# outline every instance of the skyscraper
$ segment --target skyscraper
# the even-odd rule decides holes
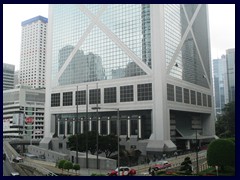
[[[235,49],[229,49],[227,50],[226,51],[227,70],[228,84],[229,98],[229,102],[234,101],[235,101]]]
[[[218,114],[222,114],[222,110],[224,107],[224,105],[228,103],[228,88],[227,73],[226,56],[222,54],[221,59],[214,59],[213,62],[213,74],[214,82],[215,108],[216,115]]]
[[[44,17],[40,16],[35,17],[22,22],[22,36],[21,49],[20,72],[20,84],[31,86],[33,88],[41,88],[45,87],[45,67],[46,47],[47,25],[48,19]]]
[[[11,64],[3,63],[3,90],[13,89],[14,87],[14,76],[15,66]]]
[[[45,138],[57,137],[64,137],[76,132],[80,133],[97,130],[98,125],[100,134],[116,133],[116,118],[117,112],[110,108],[120,108],[120,132],[121,142],[127,149],[134,148],[139,149],[143,155],[150,154],[158,154],[164,151],[175,151],[176,147],[189,149],[193,147],[191,139],[195,139],[196,127],[200,142],[211,140],[215,136],[214,117],[214,111],[212,103],[212,91],[208,15],[207,5],[173,4],[160,5],[154,4],[118,4],[110,5],[86,4],[73,5],[50,5],[47,68],[46,91],[46,98],[52,101],[46,101],[45,112]],[[86,102],[89,102],[89,116],[86,120]],[[75,122],[78,116],[80,123],[80,129],[76,128]],[[102,109],[98,111],[90,109],[98,104]],[[71,81],[77,72],[79,81]],[[77,103],[79,107],[79,115],[76,114]],[[89,127],[85,128],[86,121],[90,122]],[[91,54],[91,58],[86,59],[85,55]]]

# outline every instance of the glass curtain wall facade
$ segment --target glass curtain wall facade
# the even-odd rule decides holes
[[[228,83],[229,97],[229,102],[234,101],[235,101],[235,49],[228,49],[226,52],[227,68]]]
[[[224,107],[228,102],[228,95],[227,78],[227,74],[226,59],[225,55],[222,55],[221,59],[214,59],[213,62],[213,69],[214,87],[215,105],[215,107],[216,115],[222,113],[222,110]]]
[[[175,65],[171,68],[170,73],[171,76],[206,88],[210,88],[205,77],[210,77],[209,46],[208,41],[208,37],[207,24],[207,20],[206,5],[202,5],[198,12],[197,8],[199,4],[170,4],[168,5],[164,5],[165,26],[166,65],[167,68],[171,61],[175,61]],[[192,30],[186,29],[190,26]],[[198,13],[196,17],[193,14]]]
[[[150,13],[150,5],[133,4],[125,5],[108,5],[106,10],[104,12],[105,5],[97,5],[91,4],[83,6],[84,10],[79,9],[78,5],[56,5],[52,6],[53,23],[52,54],[52,79],[54,86],[66,85],[80,83],[84,82],[99,81],[135,76],[141,76],[146,74],[123,50],[118,47],[111,36],[102,31],[101,27],[94,25],[91,18],[94,16],[99,23],[110,31],[116,36],[117,40],[122,42],[144,62],[147,66],[151,67],[151,48]]]

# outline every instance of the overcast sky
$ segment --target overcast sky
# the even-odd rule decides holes
[[[4,4],[3,7],[3,63],[15,64],[15,69],[19,69],[20,65],[20,60],[21,38],[21,22],[39,15],[46,17],[48,17],[48,5],[40,4],[15,4]],[[225,54],[226,49],[235,48],[235,4],[214,4],[209,6],[209,21],[210,27],[211,49],[212,59],[220,58],[222,54]]]

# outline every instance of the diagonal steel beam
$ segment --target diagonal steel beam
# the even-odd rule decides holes
[[[184,42],[185,41],[188,34],[197,16],[202,5],[200,5],[202,4],[198,5],[193,15],[191,20],[188,25],[188,27],[187,27],[183,36],[172,58],[172,59],[169,64],[167,68],[167,74],[169,74],[176,61],[178,55],[181,49]]]
[[[79,9],[89,17],[105,34],[120,48],[136,63],[139,67],[149,75],[152,74],[152,69],[151,69],[134,53],[123,43],[120,39],[105,26],[99,19],[99,18],[94,15],[83,5],[78,5]]]
[[[206,72],[205,66],[204,66],[200,51],[199,50],[196,40],[195,36],[193,32],[192,27],[191,27],[190,31],[192,35],[194,42],[195,45],[199,56],[200,60],[204,73],[205,76],[209,87],[211,87],[209,80],[208,74]],[[188,24],[189,23],[189,19],[185,8],[183,5],[183,9],[187,19]]]
[[[92,30],[94,28],[95,24],[96,23],[92,22],[85,31],[81,37],[77,44],[73,50],[70,54],[66,61],[65,61],[63,65],[57,74],[57,80],[59,80],[59,79],[67,67],[78,50],[79,48],[83,43]],[[97,17],[100,17],[107,7],[107,5],[102,5],[101,8],[97,14]]]

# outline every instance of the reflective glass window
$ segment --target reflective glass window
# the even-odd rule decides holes
[[[189,89],[184,88],[184,103],[190,104],[189,103],[190,100],[189,99]]]
[[[107,121],[102,120],[101,122],[100,120],[101,124],[101,134],[103,135],[107,135]]]
[[[104,103],[116,103],[116,97],[117,99],[116,91],[116,87],[113,87],[109,88],[104,88]]]
[[[200,92],[197,92],[197,105],[201,106],[202,104],[202,96]]]
[[[133,101],[134,96],[133,95],[133,85],[128,85],[130,86],[121,86],[120,89],[120,102],[128,102]]]
[[[127,120],[121,120],[120,123],[120,135],[127,135]]]
[[[91,89],[93,90],[89,90],[89,104],[98,104],[96,103],[100,104],[101,100],[101,90],[99,89]]]
[[[72,92],[64,92],[63,95],[63,106],[71,106],[72,104]]]
[[[55,107],[60,106],[60,93],[55,93],[51,94],[51,107]]]
[[[174,101],[174,85],[168,84],[167,85],[167,100],[172,101]]]
[[[207,95],[205,94],[203,94],[203,106],[207,106]]]
[[[196,92],[192,90],[190,91],[191,95],[191,104],[196,105]]]
[[[138,101],[141,101],[152,100],[152,84],[150,83],[146,84],[139,84],[137,85]]]
[[[76,101],[75,104],[78,105],[85,105],[86,103],[86,90],[81,90],[83,91],[77,91],[76,94],[76,99],[75,97]]]
[[[177,86],[176,87],[176,101],[178,102],[182,102],[182,88]]]

